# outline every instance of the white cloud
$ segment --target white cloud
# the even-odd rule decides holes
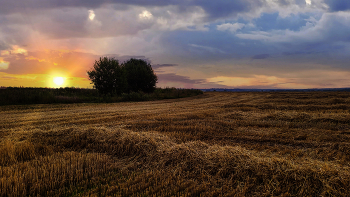
[[[238,30],[242,29],[245,25],[246,24],[240,23],[233,23],[235,24],[228,23],[224,23],[226,24],[217,25],[217,30],[222,31],[229,31],[234,33]]]
[[[144,20],[148,20],[153,18],[153,17],[152,13],[146,10],[143,11],[143,12],[139,14],[139,18]]]
[[[298,31],[284,30],[260,31],[252,31],[248,33],[241,33],[235,35],[242,39],[258,40],[272,42],[284,42],[294,44],[302,43],[323,42],[331,43],[334,42],[350,42],[349,36],[350,32],[350,12],[338,12],[336,13],[327,13],[323,14],[321,18],[317,21],[315,18],[311,17],[308,19],[306,25]]]
[[[168,6],[161,9],[159,8],[153,10],[155,16],[157,16],[157,20],[156,21],[157,25],[154,27],[158,30],[171,30],[169,31],[180,29],[194,31],[192,30],[199,31],[206,31],[209,29],[204,25],[208,24],[204,22],[206,15],[206,14],[204,10],[200,7],[195,7],[191,8],[191,11],[187,12],[181,12],[178,7],[174,6]]]
[[[89,14],[89,18],[92,22],[94,20],[95,16],[95,14],[93,10],[88,10]]]

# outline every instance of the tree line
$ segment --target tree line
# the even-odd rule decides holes
[[[88,71],[87,73],[94,86],[101,94],[108,95],[119,95],[123,93],[137,92],[152,93],[156,88],[156,84],[158,79],[152,68],[150,64],[144,60],[140,59],[136,59],[132,58],[120,64],[118,59],[110,58],[106,57],[102,57],[94,63],[92,70]]]
[[[71,87],[59,88],[42,88],[8,87],[0,87],[0,105],[46,104],[55,103],[89,103],[93,102],[97,103],[106,102],[104,103],[130,101],[145,101],[165,99],[180,98],[203,94],[203,91],[192,89],[160,88],[156,88],[156,84],[158,79],[150,64],[141,59],[130,59],[120,64],[119,61],[113,58],[103,57],[96,60],[91,70],[87,72],[88,76],[94,86],[94,89],[83,89]]]

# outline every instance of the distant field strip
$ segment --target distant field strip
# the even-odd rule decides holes
[[[211,92],[194,97],[168,100],[103,104],[88,103],[70,104],[7,106],[0,106],[0,196],[171,196],[350,196],[350,92],[254,92],[248,93]]]

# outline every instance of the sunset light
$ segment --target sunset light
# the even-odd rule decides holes
[[[64,78],[62,77],[55,77],[53,80],[55,84],[55,85],[60,86],[64,84]]]
[[[198,89],[225,88],[229,89],[236,88],[278,89],[291,88],[330,88],[349,87],[350,81],[349,53],[350,49],[350,5],[349,1],[335,0],[276,0],[256,1],[252,0],[214,1],[146,1],[135,0],[135,1],[112,2],[97,1],[93,3],[86,1],[66,1],[58,6],[53,2],[41,7],[36,1],[20,8],[11,3],[1,5],[3,22],[0,26],[0,86],[49,87],[76,87],[92,88],[93,86],[86,73],[100,57],[106,56],[117,59],[121,63],[131,58],[149,60],[158,78],[157,87],[193,88]],[[32,81],[28,76],[38,76]]]
[[[4,70],[8,69],[9,65],[9,62],[7,62],[3,61],[0,57],[0,70],[4,69],[2,70]]]
[[[350,196],[350,0],[119,0],[0,0],[0,196],[122,196]]]

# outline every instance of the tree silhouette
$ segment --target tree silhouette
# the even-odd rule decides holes
[[[115,94],[120,94],[124,92],[125,92],[127,86],[124,71],[120,65],[119,66],[119,61],[113,58],[103,57],[96,61],[95,62],[92,70],[87,72],[88,75],[94,86],[100,93],[105,95],[109,94],[113,96]]]
[[[103,57],[96,61],[93,66],[93,70],[87,71],[87,73],[94,86],[101,94],[114,96],[112,95],[128,92],[137,92],[141,91],[146,93],[150,93],[154,91],[156,87],[156,84],[158,79],[153,70],[150,64],[144,60],[140,59],[131,59],[125,62],[120,65],[118,60],[113,58]]]
[[[146,93],[150,93],[154,91],[156,87],[156,84],[158,79],[151,66],[151,65],[144,60],[140,59],[133,59],[133,58],[123,63],[122,64],[122,68],[126,77],[127,85],[127,89],[130,93],[131,91],[136,92],[141,91]]]

